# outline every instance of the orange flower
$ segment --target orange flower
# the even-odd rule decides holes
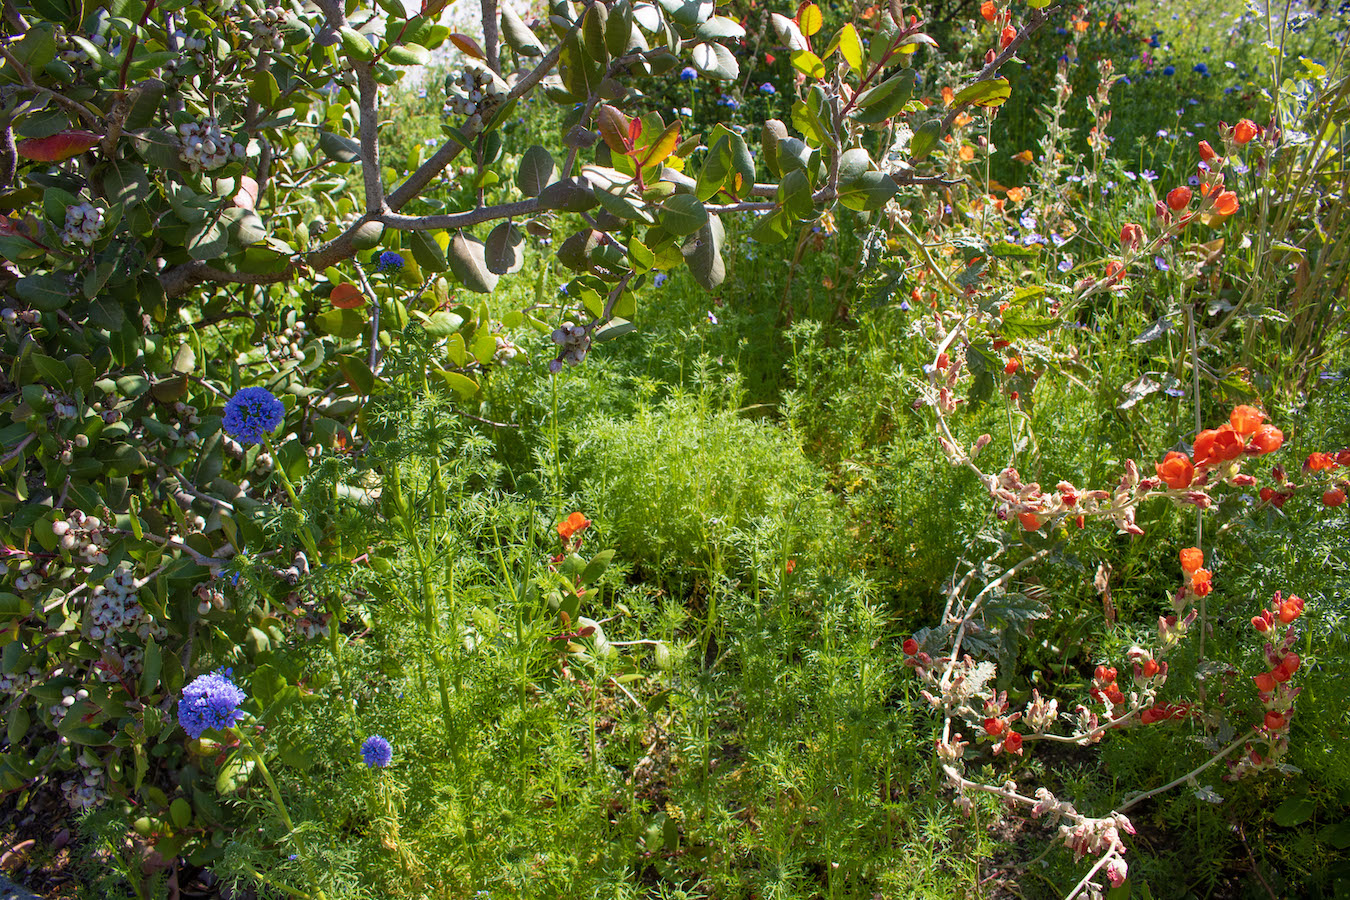
[[[1025,530],[1032,531],[1038,531],[1042,525],[1040,517],[1033,513],[1028,512],[1019,514],[1019,522]]]
[[[1017,29],[1008,23],[1002,30],[1000,37],[1000,49],[1005,49],[1017,38]]]
[[[1007,200],[1014,203],[1020,203],[1025,199],[1026,193],[1024,189],[1019,187],[1011,187],[1006,192]]]
[[[1088,30],[1089,24],[1087,21],[1076,21],[1075,24],[1075,29],[1079,32],[1085,32]]]
[[[1214,452],[1214,445],[1219,432],[1215,429],[1207,429],[1200,432],[1195,438],[1193,451],[1196,464],[1203,465],[1218,461],[1218,457]]]
[[[1275,689],[1276,683],[1275,679],[1271,673],[1263,673],[1253,677],[1253,680],[1258,690],[1263,693],[1270,693]]]
[[[1009,733],[1004,742],[1004,751],[1020,755],[1022,753],[1023,741],[1021,734],[1014,731]]]
[[[1286,624],[1290,624],[1300,616],[1304,609],[1305,603],[1301,597],[1293,595],[1280,605],[1279,616],[1281,623]]]
[[[1029,150],[1023,150],[1014,155],[1012,159],[1025,164],[1030,164],[1034,158],[1032,152]]]
[[[1244,145],[1249,142],[1258,134],[1259,130],[1255,123],[1248,119],[1242,119],[1235,125],[1233,137],[1235,142],[1240,145]]]
[[[1286,717],[1277,711],[1272,710],[1266,712],[1264,719],[1265,726],[1268,730],[1275,731],[1282,730],[1285,726],[1287,722]]]
[[[1120,233],[1120,240],[1122,245],[1128,249],[1135,250],[1141,246],[1144,240],[1144,234],[1141,226],[1137,224],[1129,223],[1122,226]]]
[[[1239,209],[1240,205],[1236,193],[1232,191],[1222,191],[1215,199],[1215,210],[1218,214],[1226,216],[1231,215]]]
[[[1197,596],[1202,597],[1206,596],[1212,591],[1212,573],[1205,569],[1201,568],[1192,573],[1191,589]]]
[[[944,106],[949,106],[952,104],[954,97],[954,92],[952,88],[948,86],[943,86],[941,93]]]
[[[1004,369],[1005,374],[1010,376],[1016,373],[1020,366],[1020,362],[1015,356],[1007,360]]]
[[[983,726],[986,734],[997,737],[1003,733],[1006,729],[1006,723],[1002,718],[991,717],[984,720]]]
[[[1188,573],[1193,573],[1199,570],[1203,564],[1204,558],[1203,553],[1200,549],[1192,547],[1180,551],[1180,559],[1183,570]]]
[[[1310,454],[1304,465],[1305,471],[1316,471],[1333,468],[1337,467],[1337,462],[1332,458],[1331,454],[1324,452],[1315,452]]]
[[[917,641],[912,637],[906,639],[902,645],[902,650],[906,655],[913,656],[919,652],[920,647]]]
[[[1266,454],[1279,449],[1283,441],[1282,431],[1273,425],[1263,424],[1258,427],[1249,444],[1249,451],[1253,451],[1258,454]]]
[[[590,526],[592,523],[579,512],[572,512],[564,522],[558,524],[557,529],[559,536],[565,541],[570,540],[574,535]]]
[[[791,574],[795,571],[796,565],[795,559],[789,559],[787,562],[785,567],[788,574]]]
[[[1179,186],[1170,191],[1166,196],[1166,202],[1169,208],[1175,211],[1181,210],[1187,207],[1190,203],[1193,195],[1189,187]]]
[[[1346,496],[1345,492],[1338,488],[1332,488],[1323,493],[1322,500],[1323,504],[1328,507],[1338,507],[1345,502]]]
[[[1230,415],[1230,424],[1237,433],[1245,437],[1255,433],[1264,418],[1263,413],[1248,405],[1238,405]]]
[[[1194,477],[1194,467],[1188,455],[1177,451],[1171,451],[1166,454],[1163,462],[1155,464],[1155,468],[1159,477],[1172,489],[1184,489],[1189,487]]]
[[[1207,141],[1201,140],[1199,143],[1199,153],[1203,160],[1207,162],[1211,161],[1217,157],[1216,153]]]
[[[981,16],[988,22],[993,22],[997,15],[996,4],[990,0],[985,0],[980,7]]]
[[[1234,459],[1241,455],[1245,447],[1245,443],[1231,425],[1225,424],[1218,429],[1218,434],[1215,440],[1214,451],[1222,461],[1226,461]]]
[[[959,151],[959,156],[962,161],[967,162],[973,161],[975,154],[974,148],[969,145],[963,145]]]

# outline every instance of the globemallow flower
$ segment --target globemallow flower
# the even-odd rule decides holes
[[[387,767],[392,762],[392,747],[388,740],[378,734],[368,737],[362,744],[361,753],[365,763],[369,768],[380,768]]]
[[[245,444],[262,443],[263,439],[280,425],[285,415],[285,407],[270,391],[261,387],[249,387],[239,391],[226,404],[222,425],[227,434]]]
[[[229,679],[231,670],[225,669],[199,676],[185,687],[178,706],[179,722],[190,738],[197,739],[208,729],[225,730],[236,724],[245,715],[239,708],[246,698],[242,690]]]

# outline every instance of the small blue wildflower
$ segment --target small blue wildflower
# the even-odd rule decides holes
[[[668,278],[668,274],[664,272],[658,272],[653,279],[653,286],[657,288],[662,287]]]
[[[1176,70],[1174,65],[1167,65],[1162,71],[1163,76],[1171,76],[1175,75]]]
[[[378,253],[373,260],[377,272],[385,272],[401,270],[404,266],[404,259],[399,253],[391,251],[386,251]]]
[[[1145,169],[1140,173],[1140,177],[1150,183],[1159,179],[1157,173],[1150,169]]]
[[[1241,175],[1247,174],[1250,170],[1248,166],[1240,162],[1233,162],[1233,169],[1236,174]]]
[[[1121,76],[1118,80],[1120,84],[1129,85],[1133,84],[1132,79],[1127,76]]]
[[[1023,245],[1030,246],[1036,244],[1041,244],[1045,243],[1045,236],[1033,231],[1024,235],[1021,242]]]
[[[361,747],[361,753],[365,763],[370,768],[380,768],[387,767],[392,762],[392,747],[389,741],[377,734],[369,737],[364,741]]]
[[[759,90],[763,93],[771,95],[776,94],[776,89],[773,84],[766,82],[760,86]]]
[[[208,729],[225,730],[236,724],[245,715],[239,708],[246,698],[242,690],[230,680],[231,670],[226,669],[198,676],[184,688],[178,706],[179,723],[191,739],[198,739]]]
[[[222,423],[222,427],[228,435],[245,444],[260,443],[280,425],[285,415],[285,407],[270,391],[261,387],[250,387],[239,390],[226,404]]]
[[[1154,264],[1157,269],[1164,272],[1170,271],[1170,267],[1164,258],[1160,256],[1155,256],[1154,260]]]
[[[1156,131],[1155,136],[1159,138],[1165,138],[1169,136],[1168,130],[1164,129],[1160,129]]]
[[[903,300],[899,306],[899,310],[903,312],[907,312],[911,310],[911,307],[907,300]]]
[[[1202,62],[1196,64],[1193,68],[1193,72],[1199,74],[1203,77],[1208,77],[1209,73],[1208,66]]]
[[[1067,35],[1068,33],[1067,29],[1061,26],[1056,28],[1056,35]]]
[[[1200,180],[1198,176],[1193,175],[1188,178],[1188,184],[1191,186],[1197,186],[1200,184]]]
[[[705,312],[707,319],[710,324],[715,325],[719,324],[719,320],[713,311],[709,310]]]
[[[1051,242],[1055,247],[1059,247],[1066,243],[1069,239],[1056,232],[1051,232],[1050,237]]]
[[[1072,269],[1073,265],[1072,260],[1068,258],[1064,258],[1058,263],[1057,268],[1061,273],[1067,273]]]
[[[1177,387],[1170,387],[1164,390],[1166,394],[1174,398],[1180,398],[1185,396],[1186,392],[1183,388]]]
[[[683,81],[691,81],[697,79],[697,71],[692,67],[687,66],[681,70],[679,77]]]
[[[1137,180],[1137,174],[1131,170],[1125,170],[1123,174],[1125,178],[1132,182]]]

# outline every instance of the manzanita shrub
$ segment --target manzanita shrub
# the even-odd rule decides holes
[[[340,540],[343,517],[371,517],[409,538],[422,579],[405,589],[434,635],[442,615],[417,532],[420,504],[443,504],[439,468],[416,496],[400,471],[362,468],[360,450],[381,427],[366,411],[399,378],[476,417],[498,368],[527,362],[543,376],[583,362],[596,343],[632,331],[644,287],[680,267],[708,291],[724,283],[724,217],[754,213],[750,238],[772,245],[854,213],[870,228],[868,267],[898,267],[917,304],[929,304],[934,341],[930,405],[952,462],[975,465],[945,423],[967,375],[987,395],[996,380],[1029,377],[1018,345],[1123,281],[1198,223],[1219,227],[1245,200],[1225,182],[1225,162],[1261,132],[1250,122],[1219,132],[1225,156],[1208,149],[1195,192],[1177,185],[1064,293],[999,283],[992,263],[1007,245],[945,244],[959,265],[933,259],[929,243],[947,238],[944,204],[988,139],[965,137],[1010,95],[1000,71],[1060,9],[1044,1],[984,4],[958,59],[927,60],[940,49],[918,10],[897,2],[826,30],[825,12],[809,1],[754,24],[719,15],[712,0],[560,0],[529,24],[508,5],[485,0],[482,43],[437,23],[443,2],[408,15],[401,4],[114,0],[104,5],[41,0],[5,5],[0,73],[0,256],[4,256],[0,438],[6,751],[0,755],[0,790],[25,793],[42,781],[59,783],[74,808],[117,803],[162,859],[220,860],[221,796],[262,784],[285,837],[296,830],[267,764],[304,768],[313,763],[273,727],[321,693],[347,714],[353,694],[343,666],[358,571],[387,574],[388,564]],[[1123,813],[1088,818],[1054,799],[976,784],[961,774],[958,719],[1013,755],[1034,739],[1054,740],[1055,700],[1038,698],[1017,723],[962,640],[982,601],[954,594],[947,618],[911,654],[945,720],[938,752],[956,788],[994,790],[1063,819],[1069,845],[1121,880]],[[1204,507],[1214,490],[1247,483],[1237,461],[1277,449],[1281,438],[1251,412],[1148,476],[1131,465],[1116,487],[1040,489],[1010,467],[979,477],[1005,515],[1033,533],[1066,519],[1103,518],[1133,532],[1137,505],[1152,496]],[[788,56],[793,82],[755,86],[761,94],[790,94],[790,117],[690,134],[647,101],[652,86],[685,73],[743,91],[753,65],[742,48],[764,44]],[[1161,698],[1166,660],[1204,590],[1195,566],[1155,644],[1131,654],[1135,688],[1127,695],[1105,663],[1067,741],[1090,743],[1111,727],[1191,714]],[[444,142],[392,163],[380,151],[389,132],[380,91],[449,42],[466,63],[445,82]],[[599,621],[582,613],[613,552],[580,556],[585,517],[558,512],[562,542],[549,602],[568,634],[610,654]],[[1273,669],[1256,677],[1266,718],[1242,737],[1242,771],[1278,760],[1292,707],[1290,637],[1266,650]],[[515,120],[530,103],[556,105],[562,125],[545,146],[521,141]],[[532,240],[572,274],[556,300],[523,267]],[[339,677],[308,683],[290,651],[303,644],[326,647]],[[524,327],[550,336],[554,357],[531,361],[510,334]],[[502,306],[498,283],[516,276],[535,285],[533,301]],[[360,747],[367,767],[384,768],[398,751],[374,733]],[[306,834],[284,843],[320,897]],[[1275,600],[1258,632],[1283,624],[1294,600]],[[1093,109],[1105,133],[1111,69]],[[1267,159],[1282,147],[1274,128],[1259,140]],[[1322,495],[1327,507],[1344,502],[1341,482]]]

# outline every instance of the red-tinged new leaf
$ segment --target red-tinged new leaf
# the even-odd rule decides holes
[[[642,123],[640,117],[633,117],[628,124],[628,142],[630,146],[636,146],[636,143],[642,132]]]
[[[679,142],[680,126],[678,120],[667,126],[661,134],[646,152],[641,157],[640,168],[643,169],[660,164],[673,153]]]
[[[85,131],[65,131],[46,137],[21,140],[16,145],[17,154],[26,159],[42,162],[60,162],[73,158],[93,147],[101,138],[93,133]]]
[[[486,55],[476,41],[471,37],[462,33],[453,33],[449,35],[449,40],[462,52],[469,56],[481,61],[486,59]]]
[[[330,300],[335,308],[342,309],[354,309],[365,305],[366,299],[360,290],[350,283],[343,283],[333,288],[330,294]]]

